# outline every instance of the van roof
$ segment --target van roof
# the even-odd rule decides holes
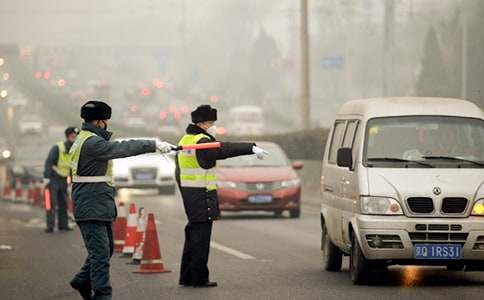
[[[358,116],[364,119],[368,119],[376,117],[414,115],[428,115],[455,116],[470,117],[484,119],[483,111],[479,107],[472,103],[465,100],[448,98],[404,97],[398,98],[377,98],[354,100],[346,102],[342,107],[337,115],[340,117]]]

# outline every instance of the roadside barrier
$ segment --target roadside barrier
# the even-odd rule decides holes
[[[134,203],[131,203],[129,209],[127,220],[126,234],[122,251],[122,257],[132,257],[136,243],[136,236],[137,220],[136,207]]]
[[[159,273],[165,273],[172,272],[164,267],[161,255],[160,250],[156,227],[154,215],[151,212],[148,216],[142,258],[139,269],[133,272],[134,273],[142,274]]]
[[[126,207],[125,207],[123,202],[121,202],[118,207],[117,212],[118,210],[118,215],[114,222],[114,234],[113,232],[114,238],[114,252],[117,253],[121,253],[123,249],[125,241],[126,233],[127,222],[126,215]]]

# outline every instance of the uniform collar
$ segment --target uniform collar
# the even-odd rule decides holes
[[[82,126],[82,130],[90,131],[91,132],[101,137],[107,141],[109,141],[112,135],[112,132],[97,127],[90,123],[83,123]]]
[[[186,129],[186,133],[192,135],[203,134],[209,136],[211,140],[216,141],[215,137],[214,137],[198,126],[194,124],[189,124],[187,128]]]

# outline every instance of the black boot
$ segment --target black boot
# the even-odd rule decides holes
[[[71,287],[79,292],[83,300],[92,300],[92,293],[90,285],[80,285],[79,283],[72,281],[70,283]]]

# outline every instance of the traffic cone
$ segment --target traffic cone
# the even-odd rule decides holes
[[[8,180],[5,183],[3,188],[3,192],[2,197],[5,199],[11,200],[12,196],[12,192],[10,188],[10,184]]]
[[[135,273],[145,274],[154,273],[166,273],[172,271],[165,269],[162,260],[159,245],[154,215],[151,212],[148,216],[147,225],[145,235],[145,239],[143,249],[143,253],[141,262],[139,270],[132,272]]]
[[[15,201],[17,201],[22,200],[23,196],[23,192],[21,178],[17,177],[16,181],[15,190]]]
[[[41,184],[38,180],[34,182],[34,188],[33,197],[34,205],[38,206],[41,205]]]
[[[29,203],[32,204],[34,203],[34,186],[33,179],[29,179],[28,191],[28,195],[27,198]]]
[[[117,253],[121,253],[123,249],[124,245],[124,241],[126,234],[127,221],[126,218],[126,210],[124,205],[125,204],[121,202],[119,205],[118,210],[118,214],[117,218],[116,218],[113,226],[114,228],[114,252]]]
[[[144,212],[144,208],[142,206],[139,210],[137,228],[137,239],[135,247],[135,250],[131,261],[130,264],[140,264],[142,257],[146,225],[146,216]]]
[[[124,241],[124,245],[122,251],[122,256],[125,257],[132,257],[136,243],[136,237],[137,219],[136,208],[134,203],[131,203],[129,209],[129,213],[127,219],[126,235]]]

